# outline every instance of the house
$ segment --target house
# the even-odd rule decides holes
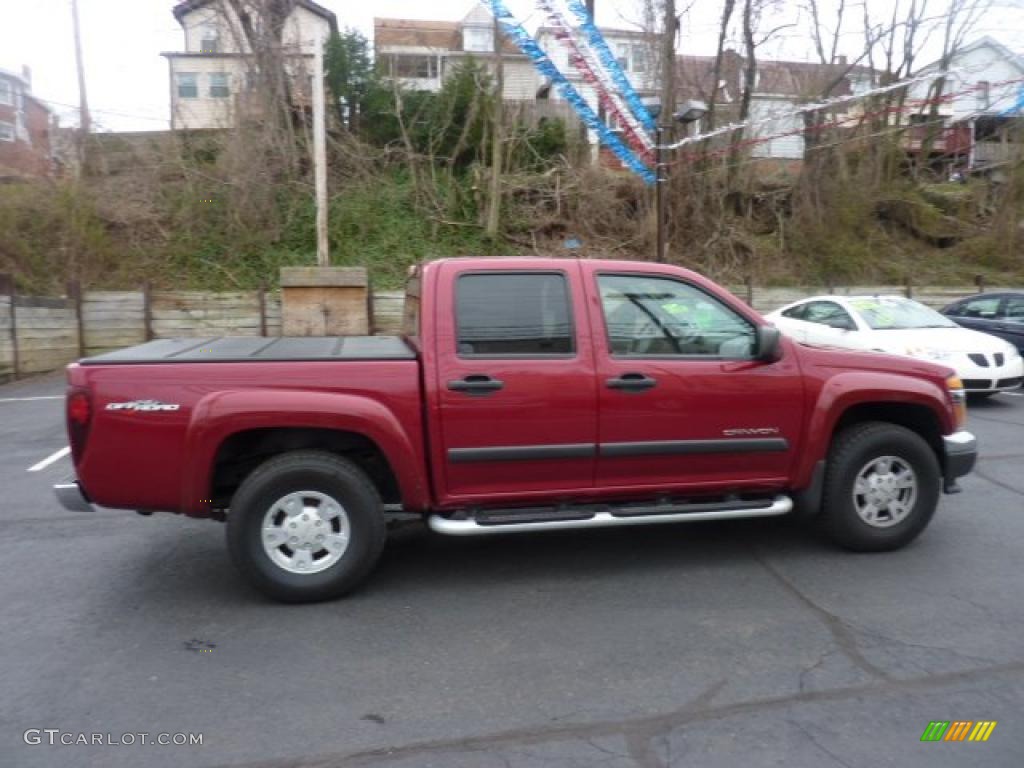
[[[257,80],[256,62],[244,30],[248,19],[239,19],[230,0],[185,0],[176,5],[172,12],[184,31],[184,51],[163,53],[169,64],[171,111],[171,127],[175,130],[230,128],[255,100],[248,98]],[[293,10],[285,22],[281,37],[285,58],[285,66],[293,80],[301,85],[308,83],[315,42],[319,40],[326,41],[338,28],[335,14],[311,0],[295,0]]]
[[[633,30],[601,28],[601,32],[610,50],[633,87],[641,97],[658,95],[660,87],[658,56],[659,36]],[[596,96],[593,88],[569,62],[569,48],[557,37],[553,28],[542,25],[535,36],[539,46],[589,104],[596,104]],[[563,99],[560,92],[545,81],[541,86],[538,96],[556,101]]]
[[[53,173],[53,160],[50,137],[51,112],[45,104],[31,94],[31,71],[25,66],[20,74],[0,69],[0,177],[31,177],[48,176]]]
[[[659,36],[633,30],[601,28],[600,31],[617,62],[640,98],[656,96],[660,89],[658,58]],[[570,62],[570,49],[557,36],[553,27],[541,26],[535,36],[539,46],[562,73],[584,100],[602,114],[595,89]],[[560,90],[545,78],[540,83],[537,93],[538,102],[553,107],[542,111],[552,115],[569,113],[569,107]],[[613,115],[605,115],[605,123],[614,130],[619,128]],[[587,131],[588,140],[591,145],[597,145],[597,136],[593,131]],[[605,157],[602,162],[616,164],[610,157]]]
[[[796,112],[802,105],[839,97],[860,95],[873,87],[875,76],[870,68],[848,64],[846,57],[839,57],[834,64],[776,60],[758,60],[748,118],[751,124],[744,133],[745,139],[762,139],[750,147],[750,156],[792,163],[803,159],[805,150],[804,121]],[[737,120],[743,91],[746,59],[736,51],[726,50],[723,54],[715,103],[717,127]],[[710,103],[713,91],[715,56],[678,56],[676,73],[678,100],[695,99]],[[838,105],[836,112],[849,115],[861,109],[857,101]],[[707,127],[698,123],[698,130]]]
[[[385,18],[374,18],[374,48],[376,65],[380,74],[410,90],[437,92],[445,80],[463,62],[472,57],[491,68],[494,48],[494,20],[487,6],[478,3],[461,21],[416,20]],[[503,36],[501,49],[504,79],[503,100],[513,102],[533,102],[540,79],[531,61],[509,40]]]
[[[962,48],[953,55],[943,87],[943,96],[936,115],[932,115],[930,100],[934,98],[933,81],[920,82],[909,89],[908,103],[917,102],[917,108],[909,117],[911,128],[905,140],[906,151],[920,162],[939,163],[959,169],[981,169],[1002,163],[1024,150],[1019,133],[1024,106],[1024,59],[993,38],[986,36]],[[920,75],[941,72],[941,62],[935,62],[919,70]],[[927,152],[928,158],[920,157]]]

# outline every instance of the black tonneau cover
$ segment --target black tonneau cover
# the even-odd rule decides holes
[[[413,360],[416,355],[401,337],[393,336],[307,337],[288,337],[270,338],[249,336],[241,337],[179,338],[161,339],[81,360],[82,365],[189,362],[349,361]]]

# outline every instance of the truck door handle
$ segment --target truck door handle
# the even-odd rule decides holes
[[[471,394],[486,394],[494,391],[501,390],[504,386],[504,382],[500,380],[494,379],[487,375],[477,374],[472,375],[467,375],[463,380],[453,380],[448,382],[447,387],[449,390],[467,392]]]
[[[606,386],[611,389],[618,389],[628,391],[643,391],[654,387],[657,383],[656,379],[647,376],[641,373],[626,373],[617,378],[610,378],[606,380]]]

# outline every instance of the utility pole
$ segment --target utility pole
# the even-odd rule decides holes
[[[675,42],[678,30],[678,19],[676,15],[676,5],[675,0],[664,0],[664,13],[662,47],[662,53],[661,114],[669,126],[676,109],[675,71],[676,67],[675,54]],[[671,142],[672,137],[671,132],[668,137]]]
[[[599,152],[592,152],[589,143],[589,129],[581,119],[579,127],[579,140],[582,154],[585,161],[594,162],[598,160]],[[585,6],[591,20],[596,24],[595,9],[595,0],[586,0]],[[598,112],[599,119],[603,122],[605,118],[604,106],[599,101]]]
[[[80,105],[80,117],[78,149],[79,159],[79,171],[81,172],[86,167],[87,151],[86,144],[91,128],[91,116],[89,110],[87,97],[78,8],[78,0],[71,1],[74,40],[75,48]]]
[[[496,85],[492,139],[490,190],[485,231],[490,238],[496,238],[499,229],[501,206],[501,184],[503,145],[503,120],[504,110],[503,100],[504,78],[502,47],[502,38],[497,18],[495,18],[493,29],[493,59],[496,81]]]
[[[656,189],[657,243],[656,262],[665,262],[667,258],[667,187],[668,183],[664,144],[672,139],[672,121],[676,111],[675,86],[675,41],[678,23],[676,12],[675,0],[664,0],[664,14],[662,48],[662,92],[655,137],[656,149]]]
[[[317,262],[319,266],[325,267],[329,265],[328,239],[327,223],[328,217],[328,198],[327,189],[325,105],[324,86],[323,42],[319,34],[315,35],[314,74],[312,87],[314,156],[316,207]]]
[[[663,264],[666,260],[666,200],[667,170],[665,161],[664,134],[663,126],[659,115],[657,119],[655,136],[656,150],[656,179],[655,188],[657,248],[656,253],[656,261]]]

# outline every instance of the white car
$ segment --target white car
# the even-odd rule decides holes
[[[920,303],[900,296],[818,296],[797,301],[765,316],[785,334],[805,344],[901,355],[940,363],[954,369],[969,393],[985,396],[1020,387],[1024,378],[1024,361],[1015,346],[997,337],[960,327],[942,315]]]

